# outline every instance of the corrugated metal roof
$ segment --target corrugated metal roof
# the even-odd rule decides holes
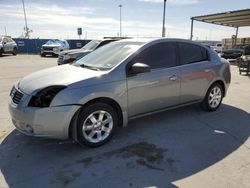
[[[199,21],[214,24],[226,26],[235,27],[239,27],[250,26],[250,9],[242,9],[244,10],[230,11],[221,13],[206,15],[198,16],[190,18],[197,21]]]

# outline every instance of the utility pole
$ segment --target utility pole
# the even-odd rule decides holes
[[[7,35],[6,26],[4,26],[5,34],[6,37]]]
[[[165,37],[165,31],[166,33],[165,26],[165,16],[166,8],[166,4],[167,0],[164,0],[164,7],[163,16],[163,20],[162,33],[162,37]]]
[[[120,37],[122,37],[122,5],[121,4],[119,5],[120,11]]]

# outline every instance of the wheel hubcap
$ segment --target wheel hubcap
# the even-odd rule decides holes
[[[211,91],[209,95],[208,101],[211,108],[215,108],[218,107],[219,103],[220,104],[222,97],[222,93],[220,88],[218,87],[214,87]]]
[[[109,136],[111,131],[113,127],[113,119],[111,115],[107,111],[99,110],[101,111],[96,111],[90,114],[86,119],[83,124],[82,130],[84,138],[93,143],[97,143],[104,140]]]

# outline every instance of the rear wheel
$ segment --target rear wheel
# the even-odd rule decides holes
[[[15,55],[17,55],[17,50],[16,46],[13,50],[12,54]]]
[[[218,83],[215,83],[209,88],[205,98],[204,99],[202,103],[202,106],[204,110],[210,111],[214,111],[218,109],[222,101],[224,95],[222,86]]]
[[[3,49],[0,49],[0,55],[1,57],[3,53]]]
[[[96,102],[89,105],[83,109],[80,113],[78,117],[77,126],[78,142],[81,144],[86,145],[92,147],[96,147],[104,144],[109,141],[112,137],[118,124],[118,117],[116,111],[109,105],[105,103],[100,102]]]

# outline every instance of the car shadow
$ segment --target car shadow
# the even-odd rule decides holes
[[[1,58],[12,56],[15,56],[11,54],[2,54],[0,57]]]
[[[58,56],[48,55],[47,55],[43,57],[41,55],[41,58],[58,58]]]
[[[119,129],[113,139],[106,145],[96,148],[92,148],[82,147],[71,141],[62,141],[29,137],[25,136],[14,130],[4,139],[0,147],[0,168],[4,178],[9,187],[112,187],[147,187],[154,186],[159,188],[164,187],[177,187],[173,182],[184,178],[190,176],[203,170],[222,160],[240,147],[248,147],[245,142],[248,138],[250,134],[250,117],[249,113],[235,107],[223,104],[217,111],[212,113],[201,111],[198,106],[192,106],[161,113],[131,121],[128,127],[123,129]]]

